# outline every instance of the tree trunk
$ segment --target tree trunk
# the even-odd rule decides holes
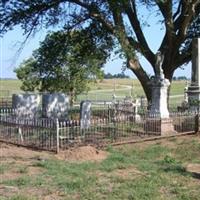
[[[74,89],[71,89],[70,92],[70,106],[73,107],[75,100],[75,93]]]
[[[146,97],[148,101],[148,105],[151,105],[152,97],[152,87],[150,81],[151,81],[149,77],[143,69],[140,64],[138,60],[134,59],[130,59],[128,62],[128,67],[136,76],[140,82],[142,86],[145,93]],[[173,72],[171,72],[164,70],[164,72],[165,78],[169,79],[170,83],[171,83],[173,75]],[[168,89],[167,96],[167,103],[169,109],[169,97],[171,86],[171,84]]]
[[[128,62],[128,67],[136,76],[140,82],[142,86],[148,101],[149,104],[151,101],[151,95],[152,91],[151,93],[150,79],[149,77],[143,69],[140,64],[138,60],[134,59],[130,59]]]

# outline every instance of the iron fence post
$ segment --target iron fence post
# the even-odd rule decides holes
[[[60,148],[59,145],[59,121],[60,120],[56,119],[56,153],[59,153]]]
[[[196,114],[195,117],[195,133],[198,133],[199,131],[199,114]]]

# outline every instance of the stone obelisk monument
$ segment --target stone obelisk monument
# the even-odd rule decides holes
[[[191,83],[189,87],[188,88],[188,92],[187,90],[188,96],[188,101],[189,105],[192,110],[199,110],[200,94],[200,37],[196,37],[198,38],[193,38],[192,43],[192,68],[191,79]]]

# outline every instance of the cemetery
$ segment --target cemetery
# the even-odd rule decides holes
[[[156,55],[156,76],[151,78],[152,92],[152,100],[151,105],[146,106],[143,99],[134,99],[131,97],[127,97],[120,101],[116,100],[114,93],[112,96],[112,101],[106,101],[96,102],[89,99],[81,101],[81,103],[70,107],[69,96],[63,93],[34,93],[12,94],[12,107],[8,108],[1,108],[0,115],[0,140],[19,145],[40,149],[58,152],[73,146],[81,146],[85,145],[104,146],[111,144],[129,143],[134,141],[152,139],[156,137],[167,137],[185,134],[191,134],[199,132],[199,114],[200,86],[200,38],[193,38],[193,56],[191,82],[190,86],[186,86],[184,97],[184,101],[182,105],[178,106],[176,111],[170,112],[167,105],[167,90],[170,85],[169,80],[165,78],[162,69],[163,56],[158,51]]]
[[[200,0],[153,1],[137,0],[124,1],[98,0],[45,0],[39,1],[5,0],[0,3],[0,35],[1,41],[0,56],[1,60],[0,67],[0,200],[92,200],[199,200],[200,194],[199,188],[200,184]]]
[[[165,76],[163,69],[164,55],[160,50],[155,55],[155,76],[152,76],[150,80],[147,84],[151,86],[151,101],[147,103],[145,98],[138,99],[131,96],[127,96],[120,100],[116,100],[115,87],[112,95],[112,101],[103,100],[99,101],[94,101],[90,99],[85,99],[78,103],[72,106],[70,96],[64,93],[36,93],[22,93],[12,94],[12,101],[0,108],[0,140],[6,142],[29,147],[57,152],[72,147],[91,145],[100,147],[110,144],[121,144],[158,138],[197,133],[199,132],[200,86],[200,40],[198,31],[196,32],[192,29],[187,33],[192,41],[192,64],[191,83],[186,85],[184,92],[184,101],[172,111],[169,108],[168,93],[171,83]],[[197,26],[195,30],[200,27],[196,21]]]
[[[71,147],[75,147],[87,145],[91,145],[100,147],[110,144],[130,143],[139,140],[145,140],[152,139],[156,137],[165,137],[183,134],[192,134],[198,132],[199,122],[199,116],[196,111],[174,112],[165,112],[163,117],[162,109],[146,111],[146,106],[142,105],[140,100],[124,99],[123,101],[105,102],[98,103],[87,100],[83,101],[70,109],[68,95],[59,94],[14,94],[12,100],[12,108],[1,109],[0,122],[0,137],[1,141],[9,142],[15,144],[29,147],[57,152]]]
[[[54,0],[31,1],[17,0],[3,0],[0,4],[0,35],[1,41],[0,56],[1,60],[0,65],[0,200],[7,200],[103,200],[199,200],[200,192],[199,188],[200,182],[200,0],[155,1],[147,0],[130,1]]]

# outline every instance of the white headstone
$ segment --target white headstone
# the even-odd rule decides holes
[[[86,101],[82,101],[80,105],[80,115],[81,129],[86,129],[90,127],[91,121],[90,122],[91,114],[91,101],[87,101],[89,100]]]

